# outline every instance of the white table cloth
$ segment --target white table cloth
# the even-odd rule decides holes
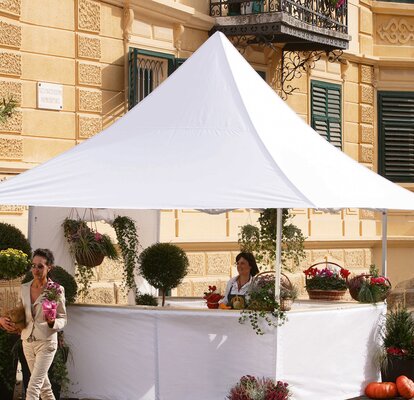
[[[248,323],[239,325],[239,312],[233,311],[207,310],[145,309],[134,307],[86,306],[70,306],[68,314],[68,324],[65,332],[67,340],[71,347],[73,362],[69,362],[72,397],[106,400],[214,400],[225,399],[230,388],[244,375],[267,376],[286,381],[290,384],[296,400],[343,400],[360,395],[367,382],[378,378],[378,368],[374,363],[374,354],[377,347],[378,323],[385,310],[385,305],[330,304],[323,308],[311,308],[308,303],[302,303],[303,309],[289,312],[287,323],[276,329],[269,329],[265,335],[257,336]]]

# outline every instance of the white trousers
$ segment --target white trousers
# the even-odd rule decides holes
[[[42,400],[55,400],[48,377],[48,371],[57,349],[57,343],[45,340],[37,340],[30,343],[23,339],[23,349],[25,357],[31,373],[31,375],[26,394],[26,400],[39,400],[40,395]]]

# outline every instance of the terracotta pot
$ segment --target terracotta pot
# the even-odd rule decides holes
[[[76,254],[75,257],[78,264],[81,265],[88,267],[95,267],[101,264],[102,264],[103,260],[105,256],[101,253],[91,253],[91,257],[86,258],[81,254]]]
[[[342,299],[346,292],[346,288],[345,290],[313,290],[307,289],[308,294],[310,299],[315,300],[335,301],[340,300]]]
[[[207,307],[210,309],[218,309],[219,305],[219,303],[217,302],[208,302],[207,300]]]

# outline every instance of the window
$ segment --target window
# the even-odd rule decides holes
[[[184,63],[185,59],[178,59],[171,55],[132,48],[129,53],[129,110],[141,101],[166,79],[177,68]]]
[[[395,182],[414,182],[414,92],[389,92],[386,91],[378,93],[378,139],[379,173],[388,179]]]
[[[337,148],[342,149],[341,108],[341,86],[324,82],[316,81],[311,81],[311,126],[322,136]]]

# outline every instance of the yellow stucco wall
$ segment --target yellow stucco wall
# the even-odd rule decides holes
[[[0,126],[0,177],[4,178],[32,167],[72,147],[110,125],[126,111],[127,76],[126,55],[131,46],[180,58],[189,57],[207,38],[214,21],[209,15],[209,0],[156,1],[86,0],[9,0],[0,3],[0,97],[12,96],[20,102],[18,112],[6,123]],[[293,82],[298,89],[286,102],[310,124],[310,86],[312,80],[320,80],[341,85],[343,102],[342,111],[343,151],[370,169],[377,170],[377,113],[376,96],[378,90],[414,90],[414,5],[366,0],[349,0],[349,32],[352,37],[349,49],[343,56],[343,63],[330,63],[323,56],[311,70]],[[257,212],[243,210],[212,217],[189,210],[162,211],[161,240],[180,243],[190,254],[192,272],[184,285],[178,290],[179,294],[201,294],[207,282],[224,282],[231,270],[236,249],[239,225],[256,222]],[[355,270],[366,269],[371,262],[380,262],[380,215],[369,211],[348,209],[332,215],[312,210],[294,210],[295,222],[308,238],[306,265],[327,254]],[[398,282],[412,277],[411,259],[414,255],[414,213],[390,213],[389,220],[390,249],[389,254],[389,272],[393,281]],[[267,82],[277,89],[280,51],[251,45],[243,54],[255,69],[266,72]],[[42,110],[37,107],[37,82],[63,84],[63,107],[62,111]],[[0,219],[26,229],[27,210],[16,207],[2,207],[0,211]]]

